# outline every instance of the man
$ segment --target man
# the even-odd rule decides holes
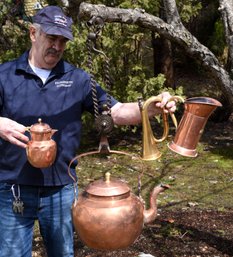
[[[93,105],[90,82],[90,76],[84,71],[69,64],[61,59],[66,46],[67,41],[73,39],[71,28],[72,22],[71,18],[65,16],[60,7],[48,6],[38,12],[33,18],[33,23],[30,28],[31,49],[23,54],[19,59],[0,65],[0,211],[0,257],[10,256],[15,257],[30,257],[32,249],[33,228],[35,220],[39,220],[40,230],[49,257],[70,257],[74,256],[73,247],[73,232],[71,212],[71,206],[74,200],[73,181],[67,172],[69,162],[75,155],[79,146],[81,125],[81,116],[84,111],[93,112]],[[58,131],[54,136],[57,146],[57,155],[54,164],[50,167],[41,169],[33,167],[27,160],[25,148],[29,140],[26,130],[30,126],[38,122],[38,118]],[[111,112],[114,123],[120,125],[135,124],[141,121],[141,116],[137,103],[120,103],[111,96]],[[173,101],[169,102],[170,94],[165,92],[161,94],[163,100],[149,111],[153,114],[160,112],[161,108],[165,107],[167,111],[174,112],[176,107]],[[97,84],[97,93],[100,106],[107,101],[106,92]],[[75,167],[72,167],[72,175],[75,176]]]

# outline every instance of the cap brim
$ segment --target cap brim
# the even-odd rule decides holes
[[[46,24],[46,25],[41,24],[41,27],[44,33],[52,35],[57,35],[62,36],[68,39],[73,41],[73,38],[72,31],[67,30],[62,27],[56,26],[50,26]]]

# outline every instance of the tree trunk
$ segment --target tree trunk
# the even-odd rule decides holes
[[[174,71],[173,60],[172,45],[170,41],[162,36],[156,36],[155,38],[155,32],[151,32],[154,36],[152,39],[152,44],[154,52],[154,75],[156,76],[160,73],[164,74],[165,78],[166,78],[165,85],[166,87],[170,87],[174,89],[175,89],[174,78]],[[170,16],[168,11],[166,7],[167,6],[161,5],[160,10],[160,18],[166,22],[170,23],[173,21],[174,15]]]
[[[164,74],[165,78],[166,78],[165,85],[167,87],[175,88],[174,79],[173,60],[172,55],[172,51],[171,42],[165,38],[161,37],[155,37],[154,32],[152,35],[152,45],[154,53],[154,76],[156,76],[161,73]]]
[[[220,5],[219,10],[221,13],[221,15],[225,30],[225,37],[227,42],[228,48],[228,59],[227,66],[229,73],[230,71],[231,78],[233,78],[233,0],[219,0]]]
[[[118,23],[133,24],[150,30],[156,32],[167,39],[183,48],[187,55],[195,59],[212,74],[219,86],[224,96],[226,96],[230,103],[231,109],[233,112],[233,92],[232,81],[228,72],[220,63],[216,57],[208,48],[203,45],[184,27],[179,18],[176,6],[175,0],[164,0],[165,5],[167,6],[167,10],[172,11],[170,16],[175,15],[170,25],[161,19],[155,16],[145,13],[145,11],[140,9],[129,9],[113,8],[102,5],[94,5],[83,2],[80,6],[79,11],[79,19],[89,20],[93,17],[100,16],[106,22],[112,23],[114,22]],[[222,0],[221,3],[224,8],[227,8],[227,1]]]

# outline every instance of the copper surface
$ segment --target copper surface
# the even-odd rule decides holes
[[[170,188],[170,186],[169,185],[165,185],[161,184],[161,185],[154,187],[150,195],[150,207],[149,209],[145,209],[143,213],[144,224],[150,223],[155,220],[155,219],[157,216],[157,202],[156,202],[158,194],[164,191],[165,190]]]
[[[157,205],[156,200],[159,193],[165,190],[169,186],[158,186],[153,189],[150,198],[150,208],[146,210],[144,209],[144,205],[141,199],[133,194],[127,184],[121,180],[113,178],[110,178],[110,174],[106,173],[105,179],[97,180],[89,184],[77,198],[76,193],[77,178],[71,174],[70,168],[73,162],[85,156],[100,154],[121,154],[136,158],[134,155],[121,151],[110,150],[107,140],[102,138],[99,149],[100,150],[83,153],[73,158],[70,162],[68,168],[68,174],[74,181],[74,193],[75,199],[72,208],[72,214],[74,227],[84,244],[91,248],[103,250],[113,250],[125,248],[134,243],[134,242],[140,234],[144,224],[153,221],[157,215]],[[104,145],[104,151],[102,151],[103,147]]]
[[[86,187],[86,191],[89,195],[102,196],[116,196],[125,194],[131,191],[130,190],[130,189],[126,183],[117,179],[111,178],[109,181],[97,180],[90,184]]]
[[[196,157],[198,154],[196,148],[199,141],[203,133],[206,124],[209,117],[216,108],[222,106],[220,102],[212,98],[206,97],[193,97],[195,98],[190,98],[185,101],[184,106],[184,113],[180,122],[178,126],[177,131],[173,140],[168,146],[171,150],[181,155],[188,157]]]
[[[150,208],[146,211],[141,201],[138,197],[131,193],[127,184],[119,180],[113,179],[108,179],[106,180],[98,180],[88,185],[85,191],[74,202],[72,207],[73,223],[76,231],[79,235],[84,244],[91,248],[105,250],[113,250],[125,248],[133,244],[141,232],[144,224],[153,221],[157,215],[157,208],[156,199],[158,194],[169,187],[160,185],[154,188],[150,197]]]
[[[88,247],[96,249],[106,250],[112,250],[126,248],[134,242],[140,234],[143,227],[143,206],[139,199],[132,194],[126,194],[122,199],[118,199],[118,197],[102,197],[101,202],[98,196],[96,199],[93,195],[90,199],[84,192],[78,199],[78,203],[74,204],[72,209],[74,226],[81,239]]]
[[[51,129],[48,124],[44,123],[43,124],[40,118],[37,123],[31,126],[29,130],[31,138],[31,139],[28,143],[26,148],[26,152],[29,163],[33,166],[37,168],[45,168],[51,166],[55,160],[56,156],[57,150],[56,142],[55,141],[51,139],[53,135],[57,130]]]

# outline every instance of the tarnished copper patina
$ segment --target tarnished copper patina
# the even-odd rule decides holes
[[[133,194],[127,184],[123,181],[111,178],[108,172],[105,179],[98,180],[88,185],[84,191],[73,204],[72,210],[74,227],[83,242],[90,248],[106,250],[112,250],[126,248],[134,242],[140,234],[144,224],[153,221],[157,215],[157,208],[156,199],[158,194],[168,188],[168,185],[160,185],[155,187],[151,193],[150,202],[150,208],[146,211],[142,202],[138,197]]]
[[[30,127],[29,130],[31,138],[27,145],[26,151],[28,160],[32,166],[33,166],[37,168],[44,168],[48,167],[52,165],[56,157],[57,148],[56,143],[52,138],[53,134],[58,130],[52,129],[51,129],[49,125],[45,123],[42,123],[42,119],[38,119],[38,123],[35,124]]]
[[[207,97],[194,97],[186,100],[184,104],[184,113],[181,120],[179,124],[173,141],[168,145],[171,150],[181,155],[189,157],[196,157],[198,153],[197,152],[196,148],[208,119],[212,113],[217,107],[221,107],[223,105],[215,99]]]

